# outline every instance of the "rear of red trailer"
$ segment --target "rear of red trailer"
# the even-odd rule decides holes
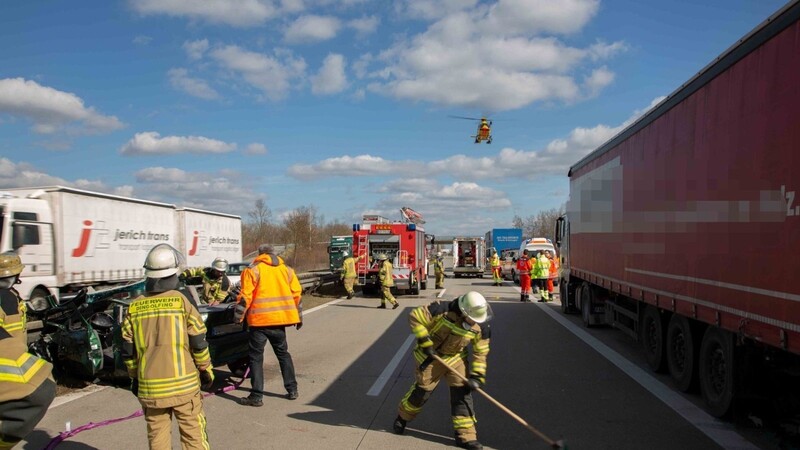
[[[570,200],[555,232],[562,261],[562,309],[580,311],[587,326],[609,322],[642,341],[649,363],[656,370],[667,368],[680,389],[687,390],[698,379],[709,412],[721,416],[728,411],[737,392],[748,389],[748,374],[740,374],[742,355],[785,359],[785,364],[796,365],[800,347],[800,233],[800,198],[794,198],[800,183],[800,5],[795,0],[754,30],[647,114],[570,168]]]

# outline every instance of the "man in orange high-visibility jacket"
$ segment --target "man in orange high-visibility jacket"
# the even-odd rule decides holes
[[[264,377],[263,364],[265,344],[269,341],[278,360],[288,399],[293,400],[299,398],[293,362],[288,350],[285,328],[294,325],[298,331],[303,326],[301,297],[302,289],[294,270],[285,265],[284,260],[274,254],[272,246],[262,244],[258,250],[259,254],[248,268],[242,273],[240,295],[233,319],[240,324],[246,316],[250,338],[249,350],[252,393],[248,397],[240,399],[240,404],[250,406],[262,406]]]

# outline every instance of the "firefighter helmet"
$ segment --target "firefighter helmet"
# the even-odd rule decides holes
[[[443,257],[442,256],[442,252],[437,252],[436,256],[439,258]]]
[[[19,256],[13,252],[5,252],[0,255],[0,278],[4,278],[19,275],[22,271],[24,267]]]
[[[349,252],[347,251],[343,251],[342,256],[346,258],[347,257],[349,256]]]
[[[227,271],[228,265],[228,261],[222,257],[218,257],[213,260],[213,261],[211,265],[212,268],[218,271],[223,273]]]
[[[459,297],[458,301],[458,305],[463,315],[464,315],[476,323],[481,323],[485,322],[492,317],[492,313],[491,308],[483,295],[475,291],[471,291]]]
[[[145,276],[149,278],[165,278],[176,274],[184,265],[184,256],[169,244],[162,243],[155,246],[149,251],[144,264]]]
[[[378,256],[378,260],[381,261],[387,260],[388,258],[388,256],[384,253],[380,253]]]

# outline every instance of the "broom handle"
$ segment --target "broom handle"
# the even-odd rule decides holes
[[[541,432],[529,424],[522,418],[506,407],[483,390],[479,388],[476,390],[492,403],[517,421],[553,448],[561,448],[561,444],[551,439]],[[437,355],[434,353],[433,358],[439,362],[452,373],[466,383],[468,383],[468,379],[451,367]]]

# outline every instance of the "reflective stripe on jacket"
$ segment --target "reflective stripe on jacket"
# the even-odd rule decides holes
[[[199,370],[204,370],[211,364],[207,341],[205,340],[206,328],[198,311],[183,294],[174,289],[157,295],[137,298],[130,305],[122,327],[122,337],[130,345],[123,347],[123,356],[130,375],[139,381],[139,399],[162,399],[194,394],[200,389]]]
[[[274,255],[264,254],[258,256],[250,266],[241,275],[241,289],[237,309],[246,313],[248,326],[286,326],[302,322],[302,305],[301,298],[302,288],[294,270],[285,265],[282,259]]]
[[[27,352],[27,347],[20,344],[6,332],[0,330],[0,334],[8,337],[4,339],[0,336],[0,403],[24,398],[32,393],[47,379],[51,379],[52,365],[47,361]]]
[[[382,286],[390,287],[394,286],[393,277],[393,267],[391,262],[387,258],[383,263],[380,268],[378,276],[379,276],[379,280]]]
[[[484,383],[487,369],[487,359],[490,348],[491,329],[488,323],[472,325],[468,331],[462,327],[463,320],[456,300],[445,303],[437,301],[425,306],[415,308],[409,315],[409,323],[412,332],[417,339],[417,346],[413,353],[418,365],[425,361],[428,356],[423,352],[423,347],[432,345],[437,354],[450,366],[457,360],[467,360],[468,356],[467,348],[471,343],[473,359],[470,365],[470,376],[474,376]]]
[[[0,289],[0,326],[4,328],[7,332],[27,348],[26,311],[25,303],[14,288],[9,289]]]
[[[357,258],[353,258],[352,256],[348,257],[343,261],[342,278],[357,278],[356,266],[356,262],[360,260],[366,256],[364,253]]]
[[[533,268],[531,261],[527,257],[523,257],[518,259],[516,265],[517,271],[520,276],[527,276],[529,277]]]

